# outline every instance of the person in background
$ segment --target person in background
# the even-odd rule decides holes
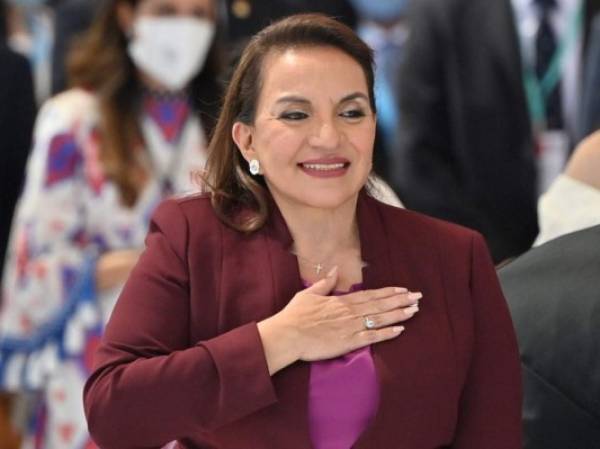
[[[597,291],[600,277],[600,226],[596,225],[579,231],[561,235],[532,249],[499,270],[500,281],[509,305],[519,342],[524,385],[523,421],[524,439],[523,449],[597,449],[600,438],[600,349],[600,296]],[[600,216],[600,204],[597,200],[593,210],[596,216]],[[563,214],[570,214],[566,208]]]
[[[124,287],[95,358],[95,368],[85,387],[84,401],[91,434],[103,449],[161,446],[175,439],[184,448],[320,449],[381,448],[521,449],[520,380],[516,342],[504,298],[482,237],[473,231],[383,203],[371,196],[370,179],[376,124],[372,51],[353,31],[336,20],[315,14],[291,16],[266,28],[250,41],[232,77],[211,143],[205,179],[208,192],[163,202],[153,216],[144,252]]]
[[[533,245],[537,246],[562,235],[600,224],[600,131],[597,131],[579,144],[570,159],[563,173],[553,182],[548,191],[541,196],[538,203],[538,211],[540,227],[540,232]]]
[[[193,172],[203,167],[207,142],[219,102],[219,55],[216,25],[217,3],[211,0],[108,0],[70,58],[71,89],[49,100],[41,109],[35,128],[34,146],[28,163],[25,189],[19,202],[3,279],[4,304],[0,313],[0,384],[7,390],[34,389],[43,396],[25,444],[36,441],[53,448],[82,448],[91,445],[81,403],[82,386],[89,373],[92,353],[121,286],[139,257],[151,214],[159,201],[167,196],[194,188]]]
[[[542,194],[562,171],[577,139],[579,112],[585,100],[582,83],[584,73],[587,69],[585,55],[590,41],[591,19],[600,9],[600,0],[511,0],[519,43],[525,91],[535,144],[535,155],[537,175],[537,193]]]
[[[400,118],[398,104],[398,83],[403,53],[403,48],[409,32],[405,18],[408,0],[383,0],[374,2],[369,0],[352,0],[351,3],[355,9],[359,19],[357,33],[375,51],[375,94],[378,111],[378,137],[374,157],[375,170],[387,181],[395,169],[391,163],[393,159],[389,156],[397,150]]]
[[[9,7],[9,19],[8,42],[10,47],[28,58],[31,65],[34,84],[36,101],[38,105],[50,97],[51,85],[52,50],[54,29],[53,22],[53,10],[54,2],[49,0],[7,0]]]
[[[538,196],[561,171],[572,147],[569,143],[574,134],[577,108],[581,101],[579,89],[583,63],[582,53],[588,40],[590,19],[600,8],[599,0],[499,0],[491,2],[484,0],[420,0],[413,3],[409,16],[411,33],[407,41],[400,83],[401,143],[397,156],[397,179],[390,181],[408,207],[474,228],[483,233],[497,262],[526,251],[537,234],[536,200]]]
[[[600,129],[600,95],[597,88],[600,82],[600,12],[597,12],[591,21],[589,35],[587,38],[588,43],[585,58],[585,71],[582,84],[583,98],[581,107],[578,134],[578,141],[582,140],[591,134]]]
[[[0,153],[3,162],[0,167],[0,274],[4,263],[4,258],[8,242],[13,212],[23,184],[26,160],[30,149],[32,132],[36,109],[31,68],[26,58],[7,47],[7,6],[4,0],[0,0]],[[0,392],[0,448],[14,448],[19,441],[10,416],[13,402],[12,396]],[[2,303],[1,282],[0,277],[0,307]]]
[[[0,208],[2,215],[0,222],[0,272],[1,274],[8,241],[13,211],[23,184],[25,165],[31,144],[33,127],[36,111],[31,70],[26,58],[7,47],[6,6],[4,0],[0,0],[0,68],[0,134],[0,153],[4,162],[0,165]]]

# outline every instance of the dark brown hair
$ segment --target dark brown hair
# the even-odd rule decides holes
[[[348,26],[320,14],[301,14],[288,17],[272,24],[253,37],[244,51],[234,72],[226,93],[223,106],[209,148],[209,156],[204,180],[211,191],[212,203],[216,213],[221,220],[233,228],[243,232],[252,232],[261,228],[266,221],[269,213],[268,193],[263,177],[252,177],[231,135],[233,125],[238,121],[250,125],[254,123],[257,104],[262,85],[261,73],[264,61],[267,55],[274,51],[283,52],[291,48],[306,47],[332,47],[338,49],[348,55],[362,67],[366,78],[371,109],[376,112],[374,96],[373,52]]]
[[[100,108],[101,160],[106,174],[117,186],[123,203],[128,206],[134,205],[146,177],[135,155],[134,149],[144,143],[139,125],[138,96],[140,89],[140,82],[136,74],[136,70],[127,52],[127,39],[118,22],[117,11],[119,4],[126,3],[135,8],[142,0],[107,0],[88,32],[79,40],[71,51],[68,62],[69,81],[71,85],[92,90],[98,99]],[[215,123],[221,92],[218,76],[221,70],[221,52],[218,46],[220,37],[218,31],[203,68],[190,83],[190,92],[193,109],[202,120],[207,136],[211,133]]]

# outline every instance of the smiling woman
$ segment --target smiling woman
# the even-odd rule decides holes
[[[263,64],[263,87],[257,104],[254,124],[236,122],[233,127],[233,138],[247,162],[255,159],[259,162],[265,183],[282,211],[290,213],[305,213],[307,209],[339,209],[343,203],[349,202],[347,207],[352,216],[357,192],[362,188],[371,170],[373,146],[375,134],[375,114],[369,103],[369,94],[365,74],[352,57],[334,47],[299,48],[280,53],[274,52],[266,57]]]
[[[371,51],[349,28],[321,15],[298,15],[273,24],[252,39],[233,75],[211,143],[205,178],[209,192],[163,202],[154,215],[146,249],[132,273],[112,315],[84,395],[90,432],[102,448],[157,447],[175,439],[182,448],[251,449],[368,449],[401,447],[405,449],[520,449],[520,374],[516,344],[507,308],[481,235],[462,228],[382,203],[372,197],[367,186],[371,170],[376,119]]]

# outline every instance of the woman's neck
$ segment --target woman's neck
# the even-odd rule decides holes
[[[321,264],[328,268],[334,265],[339,265],[340,260],[354,253],[360,261],[360,243],[356,218],[357,196],[335,209],[325,209],[290,205],[281,201],[276,201],[290,231],[294,242],[292,250],[300,258],[313,264]]]
[[[143,72],[138,70],[138,78],[143,88],[149,91],[160,95],[169,96],[174,96],[183,94],[185,91],[185,89],[175,90],[169,88]]]

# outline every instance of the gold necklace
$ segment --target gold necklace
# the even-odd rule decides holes
[[[316,263],[300,255],[296,252],[292,250],[292,254],[294,255],[300,260],[304,262],[308,265],[315,271],[316,275],[320,275],[320,274],[325,268],[329,266],[329,264],[322,263],[320,262]],[[367,266],[367,263],[362,260],[360,262],[361,269]]]

